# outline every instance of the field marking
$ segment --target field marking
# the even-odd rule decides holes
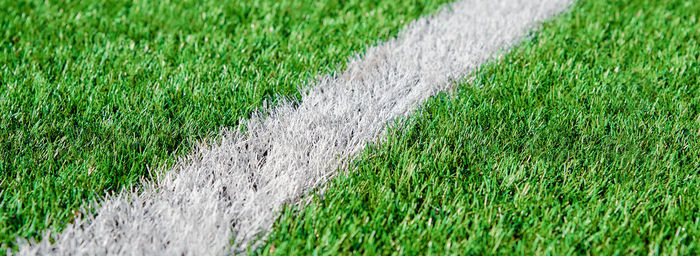
[[[572,0],[505,0],[498,2],[490,0],[465,0],[448,5],[437,14],[419,19],[402,30],[397,38],[368,49],[364,55],[354,57],[340,75],[324,77],[303,95],[301,102],[283,102],[270,110],[268,115],[257,114],[243,123],[247,131],[237,128],[224,131],[216,142],[205,141],[172,169],[161,173],[153,182],[145,183],[139,192],[125,192],[109,196],[99,204],[96,214],[81,218],[66,227],[62,233],[50,235],[55,242],[45,239],[39,242],[21,242],[19,254],[168,254],[216,255],[239,250],[269,230],[277,214],[285,204],[297,202],[304,194],[326,182],[343,163],[381,135],[389,121],[408,115],[429,97],[448,88],[451,81],[459,80],[500,51],[517,43],[539,22],[565,9]]]

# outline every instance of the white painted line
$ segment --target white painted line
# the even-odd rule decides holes
[[[369,49],[363,56],[352,59],[343,74],[321,78],[297,106],[291,102],[282,103],[265,118],[258,114],[245,123],[246,133],[237,129],[226,131],[216,143],[203,143],[186,159],[151,183],[145,183],[141,193],[127,192],[109,197],[101,202],[96,215],[76,221],[59,234],[53,234],[54,244],[47,240],[21,245],[20,254],[97,254],[218,255],[242,248],[268,230],[275,221],[275,217],[285,204],[293,203],[310,190],[322,184],[350,157],[378,138],[390,121],[407,115],[429,97],[447,88],[452,80],[459,80],[499,51],[516,43],[538,22],[563,10],[571,0],[464,0],[448,6],[436,15],[420,19],[405,28],[398,38]]]

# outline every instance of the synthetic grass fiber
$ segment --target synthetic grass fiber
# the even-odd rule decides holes
[[[396,125],[380,143],[368,147],[346,173],[335,178],[324,192],[303,208],[288,207],[275,225],[268,244],[256,252],[263,254],[437,254],[550,254],[557,255],[580,254],[661,254],[698,255],[700,251],[700,67],[700,2],[687,0],[663,1],[591,1],[578,1],[570,12],[544,25],[541,32],[500,60],[482,68],[468,80],[460,83],[455,95],[443,94],[428,101],[424,108],[407,120]]]
[[[284,0],[234,1],[52,1],[0,0],[0,244],[9,245],[18,237],[34,237],[49,227],[59,228],[71,221],[84,203],[104,195],[104,191],[115,191],[133,185],[151,169],[173,164],[175,158],[189,151],[197,140],[218,134],[221,127],[234,127],[267,100],[273,104],[278,95],[298,99],[297,88],[316,76],[342,69],[348,57],[379,40],[395,35],[397,29],[420,15],[431,12],[447,0],[413,1],[375,0],[369,1],[290,1]]]
[[[89,215],[66,227],[63,232],[41,242],[20,247],[20,254],[95,254],[216,255],[245,251],[252,242],[260,242],[284,205],[296,203],[300,197],[327,181],[345,161],[383,133],[387,123],[396,118],[403,118],[433,94],[450,86],[450,81],[459,80],[491,56],[521,40],[535,24],[563,10],[568,4],[568,0],[518,1],[465,0],[451,4],[434,16],[428,16],[411,23],[395,38],[369,48],[361,55],[350,60],[344,72],[323,77],[311,88],[302,93],[301,101],[281,102],[263,115],[256,114],[243,124],[246,129],[231,129],[218,138],[205,141],[177,165],[143,187],[140,193],[123,193],[112,196],[101,202],[95,216]]]

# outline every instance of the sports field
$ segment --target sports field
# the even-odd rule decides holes
[[[231,252],[269,254],[700,254],[700,2],[689,0],[657,1],[549,0],[543,1],[487,0],[440,1],[200,1],[106,1],[0,1],[0,245],[21,254],[48,253],[225,254]]]

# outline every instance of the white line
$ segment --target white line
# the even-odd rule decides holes
[[[203,143],[176,167],[157,178],[155,183],[145,183],[141,193],[125,192],[111,196],[101,202],[96,215],[79,220],[65,228],[62,233],[51,235],[56,242],[24,243],[19,254],[101,254],[216,255],[242,248],[268,230],[275,221],[275,216],[285,204],[294,203],[307,192],[325,182],[348,158],[379,137],[389,121],[405,116],[430,96],[448,87],[450,82],[461,78],[499,51],[516,43],[538,22],[563,10],[571,0],[463,0],[449,6],[436,15],[417,20],[401,32],[397,38],[368,49],[364,56],[351,59],[345,72],[337,76],[321,78],[297,106],[291,102],[281,103],[265,119],[259,114],[245,122],[246,133],[235,129],[226,131],[215,144]]]

